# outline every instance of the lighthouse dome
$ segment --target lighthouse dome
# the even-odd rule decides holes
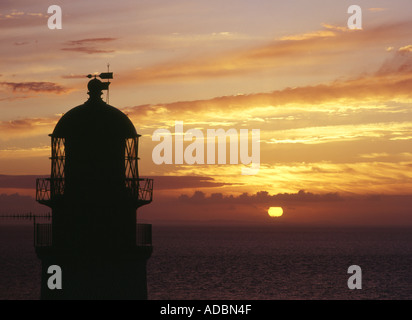
[[[130,138],[138,136],[134,126],[126,114],[114,107],[104,102],[101,97],[106,84],[97,79],[93,79],[88,82],[89,99],[83,104],[73,108],[62,116],[55,127],[51,136],[61,138],[83,138],[100,136],[100,137],[123,138]]]

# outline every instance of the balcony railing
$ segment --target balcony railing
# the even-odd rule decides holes
[[[34,247],[51,247],[53,243],[52,238],[53,240],[52,233],[52,223],[34,223]],[[136,224],[136,246],[140,247],[141,246],[152,246],[152,224]]]
[[[41,202],[39,203],[43,202],[50,201],[51,197],[50,178],[39,178],[37,179],[36,180],[36,201]]]
[[[126,189],[130,195],[134,198],[139,200],[140,201],[150,202],[152,201],[153,193],[153,179],[139,179],[127,178],[126,180],[125,178]]]
[[[38,178],[36,181],[36,201],[44,204],[48,204],[58,196],[64,195],[64,179]],[[125,178],[125,185],[127,194],[135,200],[148,203],[152,201],[153,193],[153,179],[143,179]]]

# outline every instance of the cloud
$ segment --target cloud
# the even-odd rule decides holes
[[[384,152],[382,153],[376,153],[364,154],[360,154],[359,157],[367,159],[373,159],[382,158],[386,158],[390,156],[388,153]]]
[[[400,140],[411,136],[410,125],[407,121],[409,108],[406,104],[412,97],[412,55],[403,55],[395,50],[376,72],[347,79],[341,79],[327,83],[283,89],[271,92],[219,97],[205,100],[181,101],[166,104],[133,106],[122,110],[138,125],[139,131],[150,138],[154,128],[173,127],[175,120],[185,119],[185,127],[229,126],[233,127],[252,124],[250,119],[259,119],[259,123],[252,123],[262,129],[261,137],[264,142],[276,144],[276,148],[290,145],[292,143],[317,145],[321,143],[344,142],[366,139],[392,139]],[[58,119],[57,117],[44,118],[21,119],[0,122],[1,139],[11,139],[28,135],[49,134]],[[56,86],[51,85],[34,87],[25,83],[19,87],[16,83],[8,83],[7,87],[17,91],[33,89],[54,90]],[[388,101],[401,103],[405,106],[392,109],[386,105]],[[65,77],[84,77],[84,75],[73,74]],[[245,121],[239,118],[239,113],[243,114]],[[62,91],[57,86],[57,93]],[[388,114],[393,111],[393,116]]]
[[[0,27],[4,29],[9,28],[24,28],[32,26],[41,26],[48,17],[46,14],[35,12],[26,12],[13,10],[8,13],[0,13]]]
[[[118,39],[116,38],[111,38],[107,37],[105,38],[90,38],[77,40],[73,40],[66,42],[69,45],[79,45],[90,44],[90,43],[94,44],[110,42]]]
[[[82,74],[71,74],[67,75],[62,75],[61,78],[66,79],[85,79],[86,77],[86,75]]]
[[[45,93],[49,93],[62,94],[67,93],[71,90],[56,83],[50,82],[0,82],[0,85],[10,88],[14,92],[28,92]]]
[[[346,31],[353,32],[353,29],[352,31],[345,26],[346,27],[337,26],[325,23],[322,23],[322,26],[327,29],[339,31]]]
[[[374,7],[376,8],[368,8],[368,11],[375,12],[380,12],[385,11],[388,9],[386,8]]]
[[[0,121],[0,141],[5,141],[14,139],[25,138],[27,139],[36,136],[49,134],[53,129],[59,118],[57,115],[53,117],[46,118],[31,118],[21,119],[6,121]],[[11,156],[12,150],[10,150],[6,153]],[[3,151],[5,150],[0,150],[0,152]]]
[[[363,124],[355,123],[357,124],[334,125],[329,124],[324,126],[307,126],[304,128],[296,128],[284,130],[276,130],[276,138],[270,138],[267,140],[262,137],[262,140],[270,144],[317,144],[343,141],[348,142],[367,138],[374,139],[385,138],[396,139],[405,133],[409,134],[412,124],[412,122],[401,123],[389,122],[378,124],[374,123]]]
[[[115,50],[111,50],[99,49],[92,47],[75,47],[71,48],[63,48],[60,50],[66,51],[70,51],[84,53],[90,54],[107,53],[111,53],[115,52]]]
[[[353,103],[358,104],[373,100],[375,104],[383,101],[408,99],[412,98],[412,56],[402,57],[397,52],[393,57],[385,62],[375,73],[363,75],[349,79],[342,79],[322,84],[282,89],[267,93],[258,93],[254,94],[219,97],[207,100],[183,101],[165,104],[153,105],[143,105],[127,108],[126,113],[140,122],[147,120],[149,124],[153,117],[158,118],[157,127],[162,120],[170,123],[170,119],[181,119],[189,117],[193,121],[207,118],[216,121],[220,121],[237,118],[236,114],[240,111],[245,112],[248,117],[255,117],[273,113],[277,107],[294,104],[304,106],[318,106],[319,110],[323,109],[323,104],[336,104],[341,105]]]
[[[180,81],[191,79],[203,79],[244,75],[276,68],[295,67],[308,65],[309,66],[335,61],[340,62],[350,53],[360,48],[373,47],[387,47],[388,42],[400,39],[405,40],[409,31],[412,26],[412,22],[400,22],[395,24],[380,26],[363,30],[350,30],[345,27],[340,27],[327,24],[323,24],[323,29],[302,34],[285,36],[282,38],[257,47],[239,49],[211,56],[207,55],[170,61],[142,68],[132,71],[120,80],[125,84]]]
[[[265,224],[269,223],[299,225],[337,225],[341,226],[350,225],[375,226],[399,226],[412,225],[412,215],[409,209],[412,204],[412,197],[403,195],[357,195],[344,197],[337,193],[322,193],[316,194],[302,190],[296,193],[270,194],[265,191],[260,191],[253,194],[246,193],[239,195],[216,193],[208,195],[201,191],[196,191],[191,195],[181,195],[176,198],[168,198],[161,195],[149,205],[139,209],[139,214],[143,219],[150,217],[150,221],[162,221],[168,223],[214,223],[218,224],[227,223],[245,223],[252,224],[256,223]],[[267,212],[270,206],[281,206],[284,212],[283,216],[275,220],[269,217]]]
[[[205,192],[199,191],[194,192],[192,196],[181,195],[178,200],[187,203],[202,205],[209,203],[226,203],[248,205],[263,204],[268,206],[283,205],[285,204],[292,205],[317,202],[330,202],[343,201],[343,198],[337,193],[315,194],[301,190],[296,194],[286,193],[274,195],[270,195],[267,191],[260,191],[253,195],[249,195],[248,193],[244,193],[238,196],[229,195],[225,195],[221,193],[213,193],[209,196],[206,196]]]
[[[7,13],[0,13],[0,20],[10,20],[21,19],[27,17],[44,17],[48,16],[42,13],[25,12],[21,11],[12,10],[11,12]]]
[[[412,45],[409,45],[402,47],[398,49],[398,52],[403,53],[408,53],[412,52]]]
[[[150,176],[150,178],[155,180],[155,190],[174,190],[192,188],[205,188],[220,187],[226,185],[231,185],[228,183],[216,182],[213,178],[209,177],[201,176]],[[24,188],[35,188],[35,184],[36,178],[46,177],[46,175],[4,175],[0,174],[0,188],[11,188],[15,189]]]
[[[19,46],[26,45],[30,43],[26,41],[21,41],[23,42],[14,42],[14,45]]]
[[[285,36],[279,39],[281,41],[286,41],[290,40],[295,41],[305,40],[309,39],[320,38],[335,37],[336,35],[335,31],[329,30],[320,30],[318,31],[301,34],[295,35]]]
[[[153,178],[155,182],[155,190],[171,190],[175,189],[198,188],[207,188],[220,187],[231,184],[229,183],[216,182],[213,178],[209,177],[201,176],[152,176],[149,178]]]
[[[12,101],[24,99],[28,99],[34,97],[32,96],[27,95],[23,95],[21,96],[14,96],[10,97],[0,98],[0,101]]]
[[[29,196],[21,195],[16,193],[10,195],[4,194],[0,194],[0,214],[4,215],[11,214],[19,214],[33,212],[31,213],[39,214],[46,213],[51,210],[37,203],[33,197]]]
[[[89,38],[77,40],[73,40],[66,42],[66,46],[70,46],[68,47],[61,48],[61,50],[66,51],[71,51],[84,53],[91,54],[108,53],[112,53],[116,51],[112,49],[101,49],[97,47],[96,46],[96,45],[103,44],[117,40],[117,38],[111,38],[108,37],[104,38]]]
[[[36,178],[40,178],[45,176],[25,175],[1,175],[0,173],[0,188],[26,189],[35,189],[36,185]]]
[[[412,51],[412,45],[408,45],[398,49],[397,51],[392,52],[394,50],[391,50],[392,53],[391,57],[386,60],[382,65],[375,75],[379,77],[382,76],[390,76],[392,77],[397,75],[401,76],[405,75],[411,77],[412,69],[412,54],[410,54]],[[384,81],[384,79],[381,80]]]
[[[205,193],[208,187],[214,185],[213,179],[205,177],[155,177],[155,197],[152,203],[139,209],[139,214],[142,220],[150,217],[150,221],[154,222],[183,223],[200,223],[211,222],[219,224],[226,223],[276,223],[299,224],[360,225],[412,225],[412,216],[409,209],[412,205],[412,196],[396,194],[392,195],[377,194],[371,195],[348,195],[344,196],[337,192],[321,193],[315,193],[302,190],[297,192],[271,194],[266,191],[259,191],[253,194],[244,193],[238,194],[215,192]],[[24,212],[43,213],[48,209],[36,203],[33,197],[14,193],[4,194],[0,194],[0,214],[20,213]],[[15,176],[0,175],[0,189],[34,189],[35,178],[42,177],[33,175]],[[273,220],[268,216],[267,211],[270,206],[281,206],[284,210],[284,214],[280,220]],[[170,190],[175,188],[184,189],[198,189],[189,195],[183,194],[174,196],[169,193],[157,192],[161,190]]]
[[[410,168],[412,158],[403,152],[399,154],[393,154],[389,157],[375,159],[371,158],[360,158],[357,151],[364,150],[373,144],[368,139],[358,144],[350,142],[352,150],[345,148],[345,144],[332,144],[326,148],[316,147],[304,145],[299,147],[291,146],[287,148],[282,146],[274,148],[262,148],[261,165],[258,175],[247,177],[240,175],[240,167],[236,165],[208,166],[174,166],[174,172],[178,175],[205,175],[213,177],[218,182],[225,182],[229,181],[232,185],[226,185],[217,191],[225,194],[230,193],[254,192],[262,189],[272,193],[286,192],[293,193],[297,190],[310,190],[314,193],[337,192],[344,196],[351,194],[377,194],[381,193],[390,194],[402,194],[411,193],[412,183],[412,172]],[[381,153],[382,149],[376,149],[377,143],[375,143],[375,148],[368,149],[372,152]],[[345,159],[349,152],[349,161]],[[408,150],[405,142],[404,150]]]

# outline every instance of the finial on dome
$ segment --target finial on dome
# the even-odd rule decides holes
[[[100,81],[100,80],[96,78],[99,77],[102,79],[113,79],[113,73],[112,72],[108,72],[104,73],[100,73],[99,75],[95,74],[94,75],[90,74],[86,76],[89,78],[94,78],[88,82],[88,88],[89,92],[88,93],[91,99],[97,99],[95,98],[101,99],[102,91],[104,90],[108,90],[110,82],[109,81],[105,82]]]
[[[103,89],[104,91],[104,85],[106,85],[99,80],[95,78],[89,81],[87,86],[89,91],[88,93],[91,99],[92,98],[101,98],[102,92]],[[107,86],[108,88],[108,85]]]

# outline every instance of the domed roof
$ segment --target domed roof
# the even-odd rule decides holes
[[[52,136],[62,138],[75,137],[79,137],[83,138],[100,136],[101,137],[106,137],[129,138],[138,136],[133,124],[127,116],[123,112],[116,108],[105,103],[101,98],[102,91],[104,87],[104,83],[97,79],[93,79],[89,81],[88,87],[90,98],[83,104],[72,109],[63,115],[55,127]]]

